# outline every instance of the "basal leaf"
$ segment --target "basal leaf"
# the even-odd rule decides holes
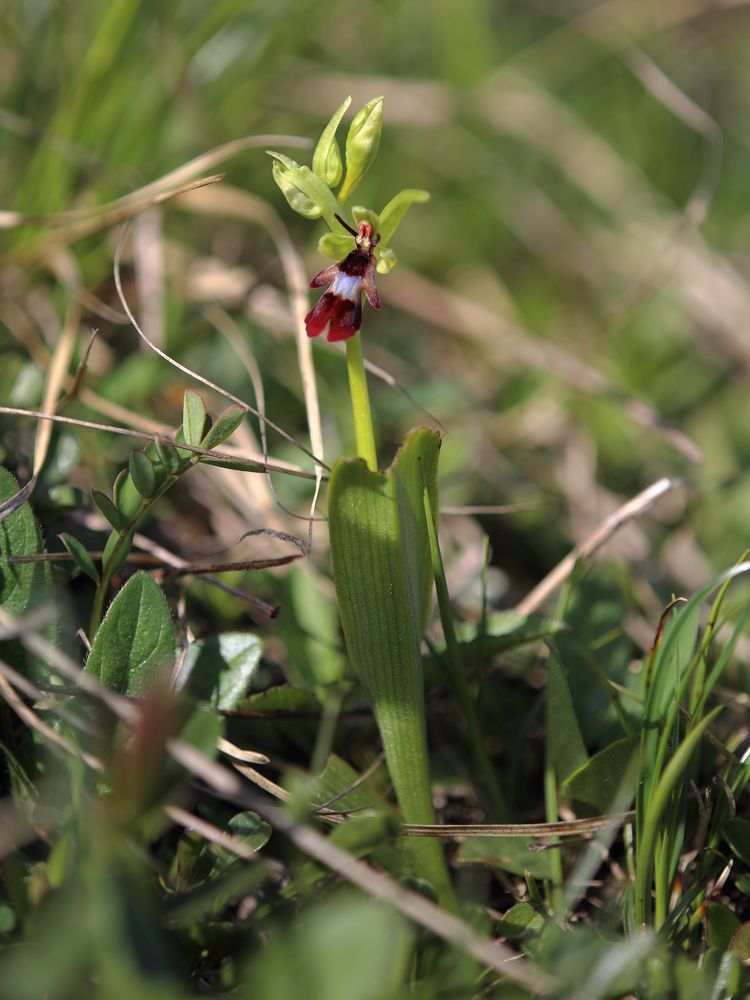
[[[563,794],[570,798],[588,805],[598,813],[603,814],[609,812],[615,799],[624,791],[622,783],[630,771],[633,778],[633,793],[636,775],[632,768],[637,746],[634,740],[626,738],[617,741],[594,755],[581,767],[568,776],[562,787]]]
[[[159,671],[172,668],[175,656],[175,636],[172,618],[162,591],[147,573],[140,571],[130,578],[114,599],[97,631],[85,668],[108,687],[120,694],[128,696],[143,696]]]
[[[549,758],[553,763],[559,781],[585,765],[588,757],[581,733],[564,667],[554,647],[549,643],[550,654],[548,662],[547,705],[547,745]]]

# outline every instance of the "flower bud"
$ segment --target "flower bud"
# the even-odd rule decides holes
[[[383,97],[370,100],[357,114],[352,121],[346,140],[346,176],[339,194],[341,200],[346,199],[360,182],[376,157],[380,140],[383,117]]]
[[[314,152],[312,162],[312,170],[329,188],[333,188],[341,179],[343,168],[343,163],[335,135],[342,118],[351,103],[352,98],[348,96],[333,115],[321,135]]]

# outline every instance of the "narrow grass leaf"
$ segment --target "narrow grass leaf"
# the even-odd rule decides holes
[[[142,571],[135,574],[117,594],[97,631],[86,665],[86,670],[111,689],[125,696],[144,696],[158,673],[173,666],[175,655],[175,637],[173,621],[162,591],[148,574]]]

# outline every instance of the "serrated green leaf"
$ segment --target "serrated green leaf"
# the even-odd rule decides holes
[[[80,570],[92,579],[94,583],[99,583],[99,574],[92,558],[85,546],[77,539],[73,536],[67,533],[60,533],[58,536]]]
[[[342,118],[351,103],[352,99],[349,95],[334,113],[323,131],[313,153],[312,164],[312,171],[331,189],[340,182],[343,170],[343,163],[335,135]]]
[[[240,425],[245,415],[245,410],[237,405],[232,405],[226,409],[219,415],[209,431],[200,443],[202,447],[208,450],[215,448],[229,438]]]
[[[0,606],[12,615],[19,616],[53,602],[54,595],[50,563],[38,562],[17,564],[9,562],[11,557],[40,555],[45,552],[40,530],[28,501],[0,521]],[[37,661],[17,640],[0,641],[0,658],[23,670],[36,669]],[[19,491],[19,484],[8,470],[0,466],[0,502],[10,499]],[[48,638],[54,638],[55,624],[51,623],[43,629]]]
[[[246,693],[253,676],[259,666],[263,650],[262,640],[252,633],[228,632],[210,638],[198,640],[190,645],[184,658],[177,682],[178,689],[184,690],[197,699],[207,702],[221,710],[232,710]]]
[[[411,205],[419,203],[424,203],[430,200],[430,194],[426,191],[418,189],[404,189],[392,198],[383,209],[380,215],[380,226],[379,230],[382,244],[389,244],[396,230],[401,223]]]
[[[147,573],[139,570],[122,588],[112,602],[95,636],[85,669],[109,688],[123,695],[137,697],[144,696],[157,674],[173,667],[175,655],[175,637],[173,621],[162,591]]]
[[[117,530],[121,530],[125,528],[127,524],[126,520],[109,497],[105,494],[98,490],[92,490],[92,497],[96,505],[101,513],[111,526]]]
[[[149,499],[153,496],[156,488],[156,473],[152,462],[144,452],[135,450],[130,452],[128,465],[130,478],[135,488],[141,497]]]
[[[199,446],[204,436],[204,431],[206,420],[206,411],[204,402],[201,395],[193,390],[187,389],[183,398],[183,410],[182,431],[185,442],[193,446]]]

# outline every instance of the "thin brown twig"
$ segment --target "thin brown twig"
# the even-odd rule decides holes
[[[613,534],[629,521],[647,511],[658,498],[681,485],[680,481],[662,478],[625,503],[613,513],[606,517],[585,541],[578,545],[524,598],[518,603],[515,609],[519,614],[527,615],[537,610],[550,595],[571,574],[577,563],[590,557],[611,538]]]

